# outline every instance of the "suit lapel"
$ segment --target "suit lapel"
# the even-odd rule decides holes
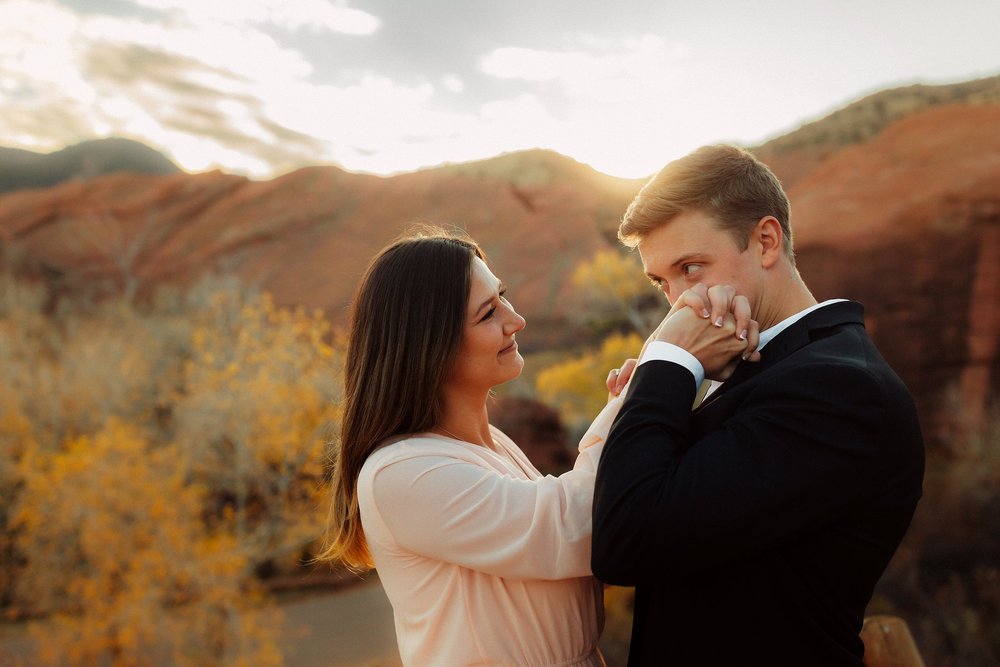
[[[824,330],[847,324],[863,324],[863,307],[859,302],[845,301],[828,305],[811,312],[779,333],[761,352],[761,360],[755,363],[741,362],[730,377],[699,406],[699,411],[715,402],[721,396],[742,383],[779,363],[810,342]]]

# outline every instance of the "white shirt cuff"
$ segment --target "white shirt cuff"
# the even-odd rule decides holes
[[[649,361],[658,360],[674,362],[688,369],[694,377],[696,392],[705,378],[704,368],[695,356],[682,348],[673,344],[661,341],[653,341],[647,345],[637,365],[640,365]]]

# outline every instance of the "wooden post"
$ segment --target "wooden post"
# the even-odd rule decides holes
[[[864,661],[865,667],[925,667],[907,624],[901,618],[881,615],[865,618],[861,634],[865,648]]]

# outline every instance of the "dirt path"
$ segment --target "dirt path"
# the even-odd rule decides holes
[[[287,629],[282,646],[286,667],[395,667],[400,665],[393,626],[392,610],[378,581],[373,577],[371,581],[352,587],[341,592],[322,594],[282,604]]]
[[[285,629],[280,644],[286,667],[398,667],[400,663],[396,646],[391,607],[376,577],[372,576],[369,581],[338,592],[319,593],[284,601],[280,605],[284,614]],[[36,648],[24,625],[0,624],[0,667],[19,665],[32,666]]]

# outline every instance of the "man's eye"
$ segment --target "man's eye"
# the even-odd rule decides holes
[[[699,269],[701,265],[697,264],[688,264],[683,266],[683,272],[685,276],[689,276]]]

